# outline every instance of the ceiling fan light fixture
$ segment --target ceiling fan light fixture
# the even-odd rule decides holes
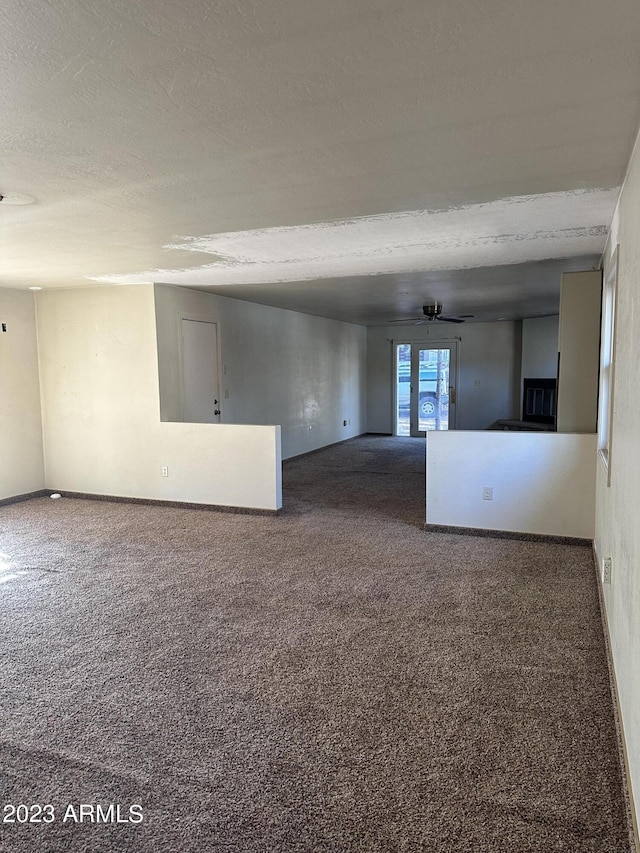
[[[415,325],[433,322],[437,320],[445,322],[458,323],[463,323],[467,319],[475,317],[471,314],[467,314],[456,316],[443,316],[442,311],[443,307],[441,303],[434,302],[425,304],[422,307],[423,316],[419,317],[413,317],[389,320],[390,323],[405,323],[410,322]]]
[[[436,302],[432,303],[423,305],[422,309],[425,316],[429,321],[434,321],[438,318],[442,311],[442,304]]]

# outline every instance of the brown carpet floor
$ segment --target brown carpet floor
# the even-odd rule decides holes
[[[67,851],[165,853],[326,851],[464,853],[628,852],[629,842],[594,570],[590,548],[424,532],[424,442],[366,437],[285,464],[285,510],[278,518],[72,499],[39,499],[0,508],[0,783],[5,822],[12,803],[53,805],[53,821],[0,824],[1,853],[63,853]],[[121,822],[129,817],[131,804],[142,805],[143,823],[116,823],[108,804],[119,804]],[[108,822],[95,822],[97,803]]]

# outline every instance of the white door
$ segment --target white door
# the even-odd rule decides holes
[[[453,429],[455,425],[456,400],[457,348],[456,342],[438,342],[431,344],[429,348],[419,343],[397,343],[395,347],[395,376],[396,380],[395,435],[424,436],[427,431]]]
[[[220,423],[220,406],[218,360],[218,345],[217,324],[212,322],[181,319],[182,378],[183,422]]]

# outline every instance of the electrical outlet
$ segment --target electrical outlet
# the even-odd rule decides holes
[[[607,584],[611,584],[612,566],[612,558],[608,557],[603,560],[603,583]]]
[[[493,487],[483,487],[482,492],[482,500],[490,501],[493,500]]]
[[[168,477],[168,466],[162,466],[161,471],[163,477]]]

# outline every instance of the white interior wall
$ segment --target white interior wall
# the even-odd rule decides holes
[[[607,478],[602,465],[597,466],[595,543],[599,561],[611,556],[613,563],[611,584],[603,585],[603,594],[621,710],[632,790],[635,801],[636,825],[640,824],[640,655],[640,528],[638,524],[638,511],[640,507],[640,360],[638,356],[638,338],[640,331],[640,177],[640,149],[636,145],[614,219],[605,259],[606,265],[613,249],[619,244],[616,331],[614,408],[611,438],[611,485],[607,487]]]
[[[396,326],[372,327],[368,329],[367,386],[367,430],[374,433],[393,433],[393,342],[411,342],[436,346],[439,340],[459,338],[459,380],[457,392],[457,430],[484,430],[498,419],[519,417],[520,394],[521,322],[504,321],[493,323],[469,323],[456,325],[443,323],[415,326]]]
[[[558,366],[558,348],[559,314],[547,317],[531,318],[522,320],[522,351],[521,368],[520,409],[519,417],[522,417],[522,401],[525,378],[557,378]]]
[[[38,325],[45,451],[45,486],[63,491],[215,504],[276,510],[281,504],[281,464],[278,427],[161,423],[159,413],[158,369],[153,289],[152,285],[43,292],[38,294]],[[162,477],[162,466],[167,466],[169,477]]]
[[[600,270],[563,273],[560,292],[558,389],[556,427],[559,432],[572,432],[593,433],[597,432],[598,380],[600,349],[600,321],[602,290],[602,275]]]
[[[557,378],[559,315],[552,316],[526,319],[522,323],[522,364],[521,368],[522,378]]]
[[[427,433],[427,522],[433,524],[592,539],[594,534],[594,504],[596,453],[596,437],[592,435],[490,431],[482,432],[451,431]],[[492,488],[492,500],[483,500],[484,487]]]
[[[222,361],[222,422],[228,424],[281,424],[283,457],[287,458],[358,435],[365,431],[366,331],[364,327],[242,301],[179,287],[155,285],[161,411],[163,420],[180,420],[179,338],[177,332],[180,315],[216,321],[219,325]]]
[[[0,332],[0,444],[1,452],[0,475],[0,500],[44,489],[43,453],[35,310],[33,293],[20,290],[0,289],[0,322],[5,323],[7,332]]]

